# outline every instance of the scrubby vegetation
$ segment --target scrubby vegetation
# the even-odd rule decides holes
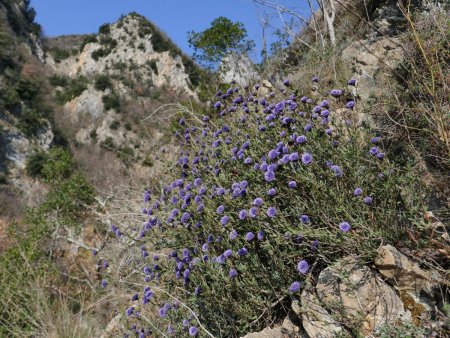
[[[62,223],[74,228],[79,227],[81,218],[85,214],[87,206],[94,201],[94,192],[93,188],[74,167],[73,161],[68,151],[58,148],[53,148],[47,155],[37,154],[28,161],[27,172],[33,176],[40,175],[50,187],[46,200],[38,207],[28,211],[23,225],[17,225],[9,229],[16,241],[14,246],[1,253],[0,258],[0,288],[2,296],[0,300],[0,336],[5,337],[28,336],[35,336],[44,332],[52,326],[48,316],[57,312],[62,298],[56,293],[54,288],[64,284],[59,271],[55,266],[51,247],[48,242],[51,235]]]
[[[358,117],[358,102],[338,89],[319,88],[322,98],[297,97],[287,81],[287,88],[278,93],[265,94],[259,85],[241,92],[232,86],[224,93],[219,93],[215,108],[222,118],[211,120],[206,115],[201,126],[189,116],[181,120],[177,134],[182,144],[177,161],[173,166],[170,184],[164,186],[160,196],[158,187],[150,188],[144,195],[143,226],[135,232],[116,226],[112,228],[119,239],[123,233],[136,239],[142,251],[141,280],[131,282],[143,303],[132,303],[127,311],[131,322],[144,318],[160,318],[154,321],[160,331],[171,331],[181,334],[193,326],[199,329],[202,336],[210,332],[216,336],[238,336],[265,326],[284,314],[291,297],[299,293],[303,285],[311,282],[319,271],[342,256],[353,254],[368,263],[381,243],[410,246],[407,234],[421,232],[424,209],[422,188],[411,165],[398,167],[383,150],[383,140],[362,125]],[[146,254],[148,249],[157,252],[168,247],[173,250],[170,254],[151,257]],[[134,311],[140,311],[140,317],[132,317]]]

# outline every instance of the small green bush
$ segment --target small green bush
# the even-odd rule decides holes
[[[92,129],[89,135],[91,139],[95,142],[97,142],[97,139],[98,137],[96,129]]]
[[[84,77],[80,76],[80,77],[71,80],[64,88],[64,89],[56,92],[56,101],[60,104],[65,104],[66,102],[70,101],[79,96],[87,89],[88,80]]]
[[[43,118],[42,114],[41,114],[34,109],[25,109],[18,118],[17,122],[17,126],[21,132],[25,134],[28,138],[34,136],[47,124]]]
[[[104,23],[106,24],[102,24],[99,28],[99,34],[107,35],[110,34],[111,30],[110,29],[110,24],[108,23]]]
[[[71,56],[71,52],[69,52],[69,51],[57,48],[53,48],[51,51],[51,53],[56,63],[59,63],[64,60],[70,57]]]
[[[153,59],[152,60],[148,60],[146,63],[149,68],[153,71],[155,75],[158,75],[158,71],[157,60]]]
[[[149,153],[148,155],[146,155],[142,163],[143,165],[148,167],[152,167],[154,166],[154,162],[152,157]]]
[[[37,152],[29,156],[26,162],[26,171],[27,175],[35,178],[38,177],[42,176],[42,172],[45,164],[46,164],[49,159],[49,157],[47,153],[43,152]]]
[[[117,130],[120,126],[120,122],[116,120],[115,120],[110,124],[109,128],[113,130]]]
[[[112,88],[112,84],[109,76],[105,74],[100,74],[102,75],[98,75],[95,79],[94,85],[95,89],[99,90],[100,91],[104,91],[107,89]]]
[[[49,83],[53,86],[57,86],[64,87],[68,85],[69,84],[69,80],[67,76],[55,74],[49,77]]]
[[[107,111],[112,109],[118,112],[120,111],[121,107],[120,97],[115,93],[110,93],[112,94],[105,95],[102,97],[102,101],[104,105],[104,110]]]
[[[95,34],[91,34],[93,35],[89,35],[85,38],[80,46],[79,50],[81,53],[86,45],[86,44],[91,43],[95,43],[97,42],[97,38]]]

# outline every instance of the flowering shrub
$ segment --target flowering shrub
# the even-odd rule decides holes
[[[139,279],[127,282],[133,289],[126,315],[130,320],[131,332],[144,336],[149,330],[158,335],[231,337],[262,328],[287,313],[292,296],[299,296],[304,284],[312,281],[319,271],[340,257],[354,253],[366,261],[370,260],[380,243],[406,241],[405,233],[417,226],[420,215],[420,194],[411,170],[396,167],[383,152],[382,139],[373,135],[356,122],[357,102],[345,97],[342,90],[329,90],[322,99],[296,96],[287,80],[281,92],[267,94],[258,86],[242,90],[231,87],[224,93],[218,91],[213,109],[219,117],[192,117],[180,120],[176,135],[180,142],[179,157],[171,168],[171,180],[159,191],[156,187],[145,191],[141,226],[128,232],[126,237],[134,239],[140,248]],[[113,224],[112,231],[121,242],[127,230]]]

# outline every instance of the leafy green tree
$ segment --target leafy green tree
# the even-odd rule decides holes
[[[194,57],[199,61],[207,65],[212,65],[216,64],[225,56],[231,53],[244,53],[249,51],[254,48],[255,43],[251,40],[247,40],[247,31],[241,22],[234,23],[230,20],[224,17],[219,17],[212,21],[210,27],[202,32],[196,32],[192,31],[188,33],[188,42],[190,46],[194,48]]]

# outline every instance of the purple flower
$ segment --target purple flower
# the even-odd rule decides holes
[[[277,178],[275,178],[275,173],[272,171],[266,171],[264,175],[266,181],[269,182],[273,181]]]
[[[302,156],[302,163],[306,165],[309,165],[313,160],[313,159],[312,155],[308,153],[304,153]]]
[[[253,201],[252,205],[257,206],[259,206],[263,204],[263,199],[261,198],[257,198]]]
[[[283,82],[283,83],[285,86],[289,86],[290,85],[290,81],[287,79],[286,78]]]
[[[348,103],[347,101],[346,108],[350,109],[353,109],[355,106],[355,102],[353,101],[349,101]]]
[[[347,232],[351,229],[351,227],[349,223],[344,221],[339,224],[339,228],[342,232],[346,233]]]
[[[190,275],[190,271],[191,270],[187,269],[183,272],[183,275],[184,279],[188,279]]]
[[[189,212],[185,212],[182,216],[181,218],[181,222],[184,223],[186,223],[189,219],[190,218],[190,214]]]
[[[294,152],[290,154],[289,157],[289,161],[298,161],[299,157],[298,152]]]
[[[309,265],[307,261],[305,260],[303,260],[299,262],[297,268],[300,274],[306,274],[309,270]]]
[[[218,101],[214,104],[214,108],[217,109],[219,109],[221,107],[221,103],[222,102]]]
[[[222,205],[220,205],[216,210],[218,214],[223,214],[224,210],[224,206]]]
[[[102,288],[106,288],[107,284],[108,284],[107,281],[108,280],[103,279],[101,282],[101,286]]]
[[[256,207],[251,207],[249,211],[249,215],[251,218],[255,218],[257,216],[258,210]]]
[[[151,196],[149,191],[145,191],[144,196],[144,202],[148,202],[149,201]]]
[[[202,246],[202,251],[207,252],[209,249],[209,245],[206,243],[205,242]]]
[[[228,258],[232,255],[233,251],[231,249],[227,249],[223,254],[224,257],[227,258]]]
[[[369,204],[371,204],[373,201],[372,197],[368,196],[366,196],[365,198],[364,196],[364,200],[363,198],[364,203]]]
[[[361,188],[359,187],[355,189],[353,193],[354,196],[360,196],[362,193],[363,192]]]
[[[319,77],[315,76],[312,78],[312,82],[317,82],[315,83],[319,82]]]
[[[261,231],[258,231],[257,235],[257,239],[260,241],[264,239],[265,233],[263,230],[259,230]]]
[[[302,144],[306,142],[307,142],[307,140],[306,136],[302,135],[298,136],[296,139],[296,143]]]
[[[267,193],[269,196],[272,196],[276,195],[277,192],[275,188],[272,188],[268,190]]]
[[[378,147],[372,147],[369,151],[370,154],[372,155],[376,155],[380,152],[379,151]]]
[[[126,315],[129,316],[132,314],[133,314],[135,308],[136,307],[133,306],[129,307],[126,311]]]
[[[291,181],[288,183],[288,187],[292,189],[296,188],[297,187],[297,183],[295,181]]]
[[[372,141],[370,142],[375,144],[379,142],[381,138],[379,137],[374,137],[370,140]]]
[[[243,209],[243,211],[242,209],[239,213],[239,219],[241,219],[241,220],[245,219],[247,215],[247,211]]]
[[[229,236],[230,240],[235,240],[238,236],[238,235],[237,231],[233,229],[230,233]]]
[[[245,237],[245,240],[248,241],[252,241],[254,239],[254,235],[253,232],[248,232]]]
[[[383,152],[379,152],[377,155],[377,158],[381,160],[382,159],[384,158],[385,154]]]
[[[304,224],[306,224],[310,222],[310,219],[308,215],[301,215],[300,217],[300,221]]]
[[[343,175],[342,171],[339,166],[335,165],[331,165],[330,169],[333,171],[334,175],[338,177]]]
[[[301,283],[297,281],[293,282],[289,288],[289,291],[293,293],[295,293],[299,291],[301,286]]]
[[[242,257],[247,255],[248,254],[248,250],[244,247],[240,249],[237,252],[238,255]]]
[[[343,91],[338,89],[334,89],[330,91],[330,94],[334,97],[338,97],[342,95],[343,93]]]
[[[357,81],[356,79],[351,79],[348,81],[348,85],[353,86],[355,86]]]
[[[248,157],[244,160],[244,164],[251,164],[252,163],[252,159],[249,157]]]
[[[277,149],[273,149],[269,151],[268,155],[271,160],[275,159],[276,157],[280,155],[279,151]]]
[[[268,217],[272,217],[271,218],[275,217],[275,216],[277,212],[276,208],[274,207],[270,207],[267,209],[267,213]]]
[[[225,215],[225,217],[224,215],[221,219],[221,222],[222,226],[226,226],[224,225],[228,224],[229,220],[229,217]]]
[[[304,128],[304,130],[308,132],[312,130],[313,126],[311,124],[307,124]]]
[[[189,329],[189,335],[192,336],[197,336],[198,332],[199,331],[197,327],[193,326],[192,325]]]
[[[234,278],[237,277],[238,273],[236,269],[234,268],[230,268],[229,272],[229,276],[230,278]]]

